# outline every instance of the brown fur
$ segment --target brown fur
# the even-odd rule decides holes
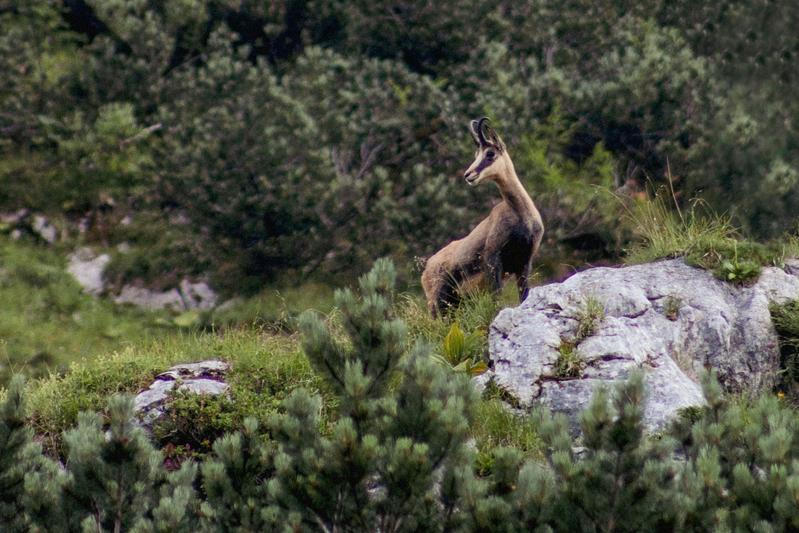
[[[493,207],[488,217],[482,220],[466,237],[449,243],[428,260],[421,279],[430,312],[434,317],[449,307],[458,304],[467,286],[484,283],[494,292],[500,291],[506,275],[515,275],[521,302],[526,295],[532,259],[538,249],[543,235],[544,227],[539,213],[517,176],[512,162],[500,138],[481,121],[472,122],[472,132],[478,147],[475,160],[464,175],[468,184],[474,186],[483,181],[492,181],[498,186],[503,200]]]

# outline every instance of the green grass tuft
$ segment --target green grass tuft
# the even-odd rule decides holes
[[[502,307],[519,305],[515,287],[509,282],[498,296],[494,296],[487,291],[477,290],[469,292],[459,306],[443,317],[431,318],[424,302],[420,297],[408,294],[402,295],[398,299],[398,316],[405,321],[409,328],[410,338],[424,340],[431,346],[435,355],[454,367],[462,363],[476,364],[486,360],[488,347],[487,337],[490,324]],[[463,336],[463,343],[451,343],[446,340],[451,332],[456,338],[459,331]],[[454,324],[457,331],[453,333]]]
[[[664,258],[685,257],[686,263],[709,270],[718,278],[731,283],[745,284],[757,279],[763,266],[782,266],[786,258],[799,256],[799,242],[794,236],[764,244],[745,240],[732,224],[730,218],[713,213],[701,203],[696,202],[686,211],[672,210],[667,205],[661,193],[651,201],[639,202],[628,211],[629,222],[638,234],[639,242],[628,251],[627,263],[644,263]]]
[[[479,475],[486,475],[490,473],[493,462],[492,452],[497,446],[513,447],[519,450],[527,457],[537,460],[541,460],[543,456],[543,444],[538,432],[538,427],[531,416],[514,414],[508,410],[506,405],[500,399],[482,399],[477,405],[471,428],[477,449],[477,464]]]
[[[586,338],[594,334],[600,323],[605,318],[604,304],[596,298],[592,296],[585,297],[582,307],[577,312],[575,318],[578,323],[575,333],[574,344],[577,344]]]
[[[333,308],[333,288],[327,285],[313,282],[305,282],[298,285],[282,288],[268,288],[251,297],[234,300],[230,303],[215,310],[204,318],[205,326],[224,327],[243,325],[254,325],[258,327],[266,327],[271,330],[292,332],[296,330],[296,318],[305,310],[311,309],[328,314]]]
[[[667,319],[671,321],[674,321],[678,319],[680,310],[682,307],[682,299],[678,297],[672,296],[670,295],[665,298],[664,305],[664,313]]]
[[[571,379],[580,377],[585,367],[585,362],[579,353],[574,342],[571,341],[561,340],[558,350],[558,355],[554,369],[554,376],[563,379]]]

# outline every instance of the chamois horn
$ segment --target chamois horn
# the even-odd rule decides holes
[[[488,143],[485,137],[483,129],[483,125],[490,120],[486,117],[481,117],[480,119],[471,121],[471,131],[476,143],[482,147],[487,145]]]

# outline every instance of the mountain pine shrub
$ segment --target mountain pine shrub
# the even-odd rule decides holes
[[[799,527],[799,423],[796,409],[771,394],[750,401],[725,399],[713,374],[704,377],[704,392],[708,403],[701,418],[692,424],[676,422],[673,431],[680,443],[679,451],[686,459],[679,490],[685,496],[686,526],[696,530],[725,530],[794,531]]]
[[[4,401],[0,409],[0,524],[5,531],[27,531],[30,527],[30,514],[48,517],[47,501],[53,499],[53,492],[36,490],[37,481],[53,473],[52,466],[42,454],[41,446],[33,441],[33,431],[26,424],[24,399],[23,395],[24,381],[21,376],[17,376],[11,382]]]

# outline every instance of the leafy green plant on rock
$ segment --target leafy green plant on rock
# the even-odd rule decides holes
[[[671,321],[675,321],[678,319],[680,310],[682,307],[682,299],[678,297],[672,296],[667,296],[664,301],[664,313],[667,319]]]
[[[577,323],[573,336],[569,338],[562,338],[557,350],[558,354],[554,368],[554,376],[558,378],[567,379],[580,377],[586,364],[578,350],[578,345],[589,336],[593,335],[604,317],[604,305],[599,300],[592,296],[588,296],[577,310],[574,317]]]
[[[574,336],[575,343],[578,343],[595,333],[597,328],[605,315],[604,304],[593,296],[586,296],[582,305],[577,311],[575,318],[578,324]]]
[[[555,377],[564,379],[579,378],[582,374],[585,364],[574,343],[568,341],[562,340],[558,348],[558,354],[554,368],[554,373]]]

